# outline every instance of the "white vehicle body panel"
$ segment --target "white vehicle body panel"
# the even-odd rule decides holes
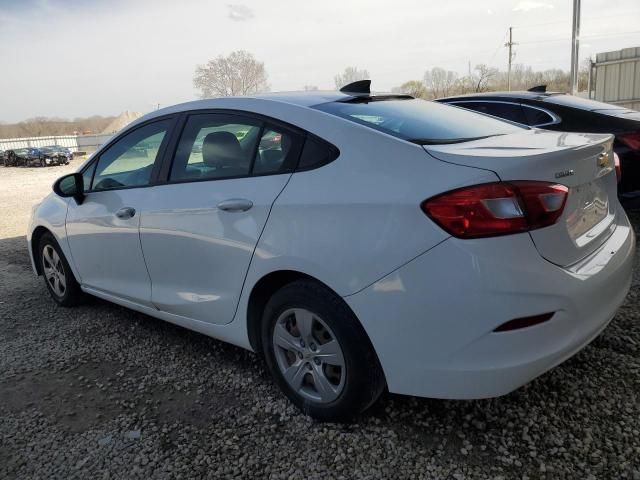
[[[155,186],[149,189],[148,198],[140,212],[140,237],[151,280],[152,302],[158,310],[199,321],[221,324],[230,323],[233,319],[248,267],[274,201],[289,180],[291,174],[184,183]],[[249,210],[233,212],[220,210],[216,205],[230,199],[247,199],[254,205]]]
[[[593,161],[610,139],[532,131],[460,144],[423,147],[307,107],[345,97],[341,93],[303,95],[278,95],[262,98],[227,98],[194,102],[159,110],[138,120],[135,125],[163,115],[201,109],[231,109],[265,115],[304,129],[339,147],[339,158],[317,169],[272,176],[159,185],[106,192],[102,200],[90,192],[82,205],[50,195],[34,213],[28,239],[39,226],[53,231],[85,292],[249,349],[248,315],[250,294],[257,283],[273,272],[294,271],[319,280],[343,298],[358,318],[377,352],[391,392],[447,398],[475,398],[500,395],[520,386],[577,351],[606,326],[625,297],[630,284],[634,236],[623,210],[610,190],[615,174],[604,170],[594,183],[606,194],[607,215],[593,226],[607,228],[581,247],[566,226],[568,221],[529,233],[472,240],[453,239],[420,210],[422,200],[459,187],[503,180],[547,180],[563,167],[552,162],[574,164],[579,156]],[[555,311],[553,318],[541,325],[503,333],[492,332],[505,321]],[[254,206],[246,212],[221,212],[217,203],[232,198],[249,199]],[[137,215],[127,222],[114,219],[114,212],[125,206],[136,208]],[[594,181],[586,170],[578,169],[575,188]],[[581,212],[577,202],[569,209]]]
[[[110,191],[92,192],[87,195],[84,202],[79,206],[74,200],[70,200],[67,218],[67,237],[75,266],[80,275],[83,286],[112,294],[147,306],[151,306],[151,286],[141,246],[139,229],[140,215],[136,214],[131,218],[120,219],[115,215],[121,208],[134,207],[137,211],[148,198],[147,188],[135,188]]]
[[[456,399],[492,397],[508,393],[568,358],[590,342],[609,323],[628,292],[632,274],[632,260],[635,248],[634,236],[625,214],[620,210],[622,222],[601,248],[573,268],[565,269],[549,263],[536,252],[528,234],[465,241],[452,238],[359,293],[345,299],[358,317],[367,319],[366,328],[379,356],[391,392],[431,397]],[[492,332],[496,327],[512,319],[547,313],[556,312],[551,320],[539,325],[507,332]]]
[[[613,135],[557,132],[532,129],[520,133],[453,145],[432,146],[426,147],[430,154],[440,159],[457,164],[486,168],[495,172],[504,181],[523,179],[554,182],[570,187],[569,195],[561,218],[555,225],[530,232],[539,252],[550,261],[559,265],[570,265],[587,256],[601,245],[615,228],[617,185],[612,148]],[[609,165],[600,167],[598,161],[605,155]]]

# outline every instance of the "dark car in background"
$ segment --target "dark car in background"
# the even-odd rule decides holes
[[[510,92],[494,92],[471,94],[437,99],[437,101],[476,111],[528,126],[550,130],[587,133],[610,133],[615,135],[614,150],[620,161],[621,180],[618,187],[619,195],[624,204],[633,208],[640,208],[640,112],[609,104],[561,93],[547,92],[543,85],[526,91]]]
[[[49,146],[43,147],[39,149],[45,158],[47,164],[58,164],[56,165],[68,164],[73,157],[73,155],[68,148],[56,145]]]
[[[28,148],[21,148],[9,150],[5,153],[5,159],[4,166],[26,166],[35,165],[46,166],[47,164],[45,157],[39,148],[30,147]]]

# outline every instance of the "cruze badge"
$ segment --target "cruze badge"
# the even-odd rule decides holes
[[[555,173],[555,178],[561,178],[574,175],[574,173],[575,173],[573,169],[569,169],[571,170],[567,170]]]
[[[606,153],[601,153],[598,157],[597,163],[598,167],[603,168],[607,167],[609,163],[609,154],[605,152]]]

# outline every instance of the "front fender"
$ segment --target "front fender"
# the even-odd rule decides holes
[[[27,234],[27,239],[28,249],[34,273],[38,275],[36,264],[36,257],[37,253],[34,249],[33,241],[36,231],[39,235],[43,228],[53,234],[70,266],[75,277],[80,283],[81,279],[75,265],[66,234],[66,219],[69,201],[74,200],[62,198],[52,193],[48,196],[38,205],[34,208]]]

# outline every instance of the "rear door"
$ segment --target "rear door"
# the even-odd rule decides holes
[[[250,116],[215,113],[198,113],[186,117],[167,176],[167,184],[151,188],[152,199],[141,213],[140,238],[151,281],[153,304],[162,311],[196,320],[220,324],[230,323],[233,318],[248,267],[273,203],[285,186],[298,159],[302,138],[297,132]]]
[[[504,181],[514,180],[536,180],[562,184],[570,189],[562,216],[554,225],[531,231],[530,234],[540,254],[553,263],[563,266],[573,264],[593,252],[606,240],[616,227],[617,205],[617,183],[612,148],[613,136],[601,134],[584,134],[538,130],[530,130],[517,133],[454,145],[432,146],[425,147],[430,154],[442,160],[463,165],[492,170]]]

